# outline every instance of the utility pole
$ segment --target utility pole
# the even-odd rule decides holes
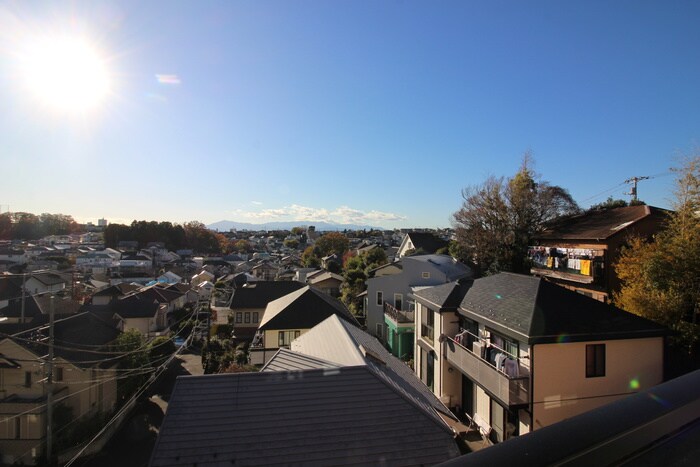
[[[636,176],[630,178],[626,180],[625,181],[624,183],[632,184],[632,186],[629,193],[624,193],[632,196],[632,201],[636,201],[638,200],[637,195],[637,186],[638,182],[643,180],[647,180],[651,177],[647,176]]]
[[[50,298],[49,338],[49,349],[47,367],[47,387],[48,391],[47,396],[47,431],[46,440],[47,446],[46,450],[47,454],[47,461],[49,465],[53,465],[52,457],[53,455],[52,449],[53,439],[53,389],[52,385],[53,379],[54,342],[54,295],[52,294]]]
[[[25,292],[26,286],[25,288],[26,278],[26,273],[22,273],[22,281],[21,302],[21,312],[20,323],[24,325],[25,311]]]

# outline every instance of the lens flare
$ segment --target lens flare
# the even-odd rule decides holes
[[[635,377],[631,379],[629,383],[629,388],[632,390],[638,390],[640,387],[640,383],[638,378],[636,377]]]
[[[83,112],[96,106],[110,91],[110,82],[105,62],[98,51],[87,41],[78,37],[46,37],[36,38],[26,44],[20,55],[24,82],[28,91],[36,98],[39,103],[53,110],[65,112]]]

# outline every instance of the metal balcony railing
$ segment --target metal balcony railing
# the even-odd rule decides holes
[[[398,324],[414,324],[414,311],[408,311],[400,310],[396,308],[388,302],[384,302],[384,314],[388,316],[392,320]]]
[[[506,406],[514,406],[527,405],[529,401],[529,375],[511,377],[497,369],[490,363],[447,336],[443,341],[445,355],[449,363],[485,389]]]

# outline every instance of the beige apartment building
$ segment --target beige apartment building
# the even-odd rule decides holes
[[[496,442],[530,432],[651,387],[663,381],[664,338],[669,331],[660,325],[536,277],[502,273],[472,281],[466,280],[420,290],[413,293],[416,304],[415,372],[442,401],[467,421],[478,425],[483,435]]]

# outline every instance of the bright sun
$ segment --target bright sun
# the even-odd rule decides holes
[[[41,104],[53,110],[68,113],[83,113],[96,107],[109,92],[110,85],[105,60],[89,43],[81,39],[63,37],[61,38],[45,38],[39,39],[30,44],[22,55],[24,79],[28,89]]]

